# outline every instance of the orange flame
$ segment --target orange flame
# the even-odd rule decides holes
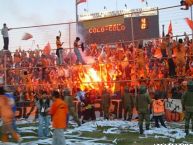
[[[90,89],[88,90],[92,89],[99,90],[105,87],[111,90],[112,91],[114,91],[115,87],[115,83],[108,83],[108,81],[116,80],[117,73],[113,71],[109,71],[106,66],[107,65],[99,64],[100,69],[99,70],[95,70],[95,69],[91,67],[84,68],[80,69],[83,71],[81,72],[79,72],[79,76],[81,84],[80,85],[81,90]]]

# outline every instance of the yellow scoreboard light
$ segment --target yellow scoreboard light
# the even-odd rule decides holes
[[[141,18],[140,21],[140,26],[141,30],[149,29],[148,28],[148,19],[146,18]]]

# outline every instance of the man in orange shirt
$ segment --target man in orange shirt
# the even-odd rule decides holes
[[[63,64],[63,50],[62,46],[64,42],[61,42],[60,37],[61,39],[61,33],[59,30],[59,36],[56,36],[56,45],[57,47],[56,54],[58,57],[58,64],[61,65]]]
[[[54,103],[53,101],[53,103],[50,110],[50,113],[52,117],[52,125],[54,129],[53,136],[53,140],[52,145],[66,145],[65,140],[64,134],[64,130],[67,126],[67,119],[68,107],[66,103],[61,99],[58,91],[53,91],[52,95]]]

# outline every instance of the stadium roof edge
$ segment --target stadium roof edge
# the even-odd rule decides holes
[[[151,8],[149,7],[145,7],[147,8],[131,9],[127,9],[115,11],[106,11],[95,13],[88,13],[88,12],[84,14],[80,15],[79,16],[79,21],[84,21],[105,18],[115,17],[117,16],[124,15],[131,16],[132,14],[132,17],[150,15],[155,15],[159,14],[157,12],[158,8],[156,7]]]

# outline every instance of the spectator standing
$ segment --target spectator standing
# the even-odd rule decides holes
[[[166,126],[163,120],[163,116],[165,113],[164,108],[164,104],[163,100],[161,100],[162,95],[160,91],[156,91],[154,97],[154,99],[152,105],[152,111],[155,122],[155,127],[159,128],[160,126],[158,121],[160,121],[161,125],[166,128]]]
[[[64,133],[64,129],[66,129],[67,125],[67,121],[68,107],[66,103],[60,98],[60,95],[58,91],[53,91],[52,95],[54,103],[53,101],[53,103],[50,110],[50,113],[52,117],[52,123],[53,123],[52,125],[54,129],[53,136],[53,140],[52,145],[66,145],[65,140]]]
[[[90,97],[90,92],[88,93],[86,93],[85,98],[82,105],[83,109],[83,113],[82,111],[83,116],[82,123],[83,123],[87,122],[85,121],[96,120],[95,111],[94,105],[92,104],[91,95]]]
[[[61,42],[60,37],[61,39],[61,33],[59,30],[59,36],[56,36],[56,45],[57,47],[56,54],[58,57],[58,63],[59,65],[63,64],[63,50],[62,46],[64,42]]]
[[[81,90],[80,88],[77,88],[76,98],[80,103],[81,104],[77,107],[79,107],[78,111],[78,115],[81,121],[83,118],[83,111],[84,101],[86,97],[84,96],[86,96],[86,92]]]
[[[7,26],[5,22],[3,25],[2,31],[1,29],[1,33],[3,37],[4,43],[4,47],[3,48],[4,50],[8,50],[9,46],[9,36],[8,31],[10,30]]]
[[[169,35],[166,35],[166,42],[167,46],[166,44],[166,49],[168,60],[169,74],[170,77],[175,77],[176,75],[176,66],[173,59],[172,54],[173,50],[173,46],[171,42],[170,37]],[[164,55],[163,56],[164,58]]]
[[[77,36],[76,39],[74,42],[74,52],[77,58],[76,62],[77,64],[80,63],[85,64],[84,60],[83,59],[79,50],[79,46],[80,48],[82,44],[79,44],[80,40],[79,36],[78,38]]]
[[[48,110],[49,112],[51,102],[47,95],[47,92],[46,91],[42,91],[41,97],[36,103],[37,108],[39,113],[38,117],[39,123],[38,131],[38,135],[40,138],[43,137],[48,137],[49,135],[49,129],[50,117],[48,113]]]
[[[80,119],[79,121],[78,116],[76,112],[75,111],[75,110],[72,97],[70,94],[70,90],[67,88],[65,88],[64,91],[63,96],[64,94],[64,100],[67,104],[68,105],[69,115],[71,115],[80,127],[80,124],[81,126]]]

